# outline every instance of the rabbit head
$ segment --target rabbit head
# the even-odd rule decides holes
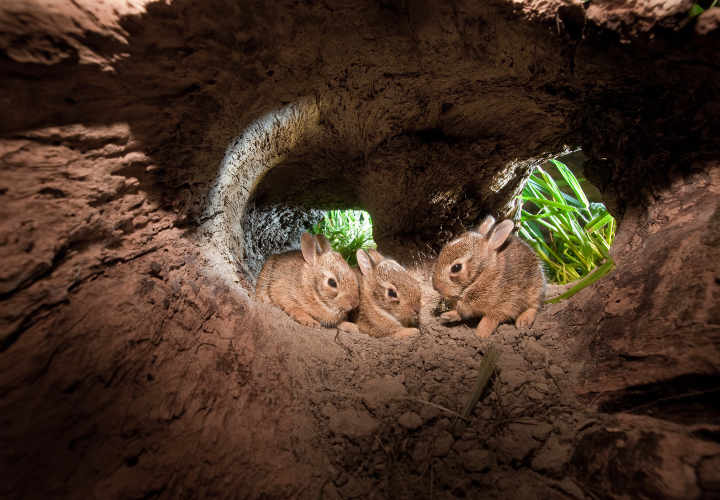
[[[362,279],[364,300],[370,300],[372,304],[382,311],[388,313],[406,327],[413,327],[418,325],[421,306],[421,284],[413,277],[396,261],[384,257],[375,250],[358,250],[356,255]]]
[[[442,296],[452,299],[457,299],[468,286],[475,281],[479,274],[493,262],[496,252],[505,242],[514,228],[512,220],[505,220],[496,225],[493,217],[487,216],[477,229],[464,233],[444,246],[437,259],[432,279],[433,286]]]
[[[330,310],[342,313],[346,313],[356,308],[359,304],[359,285],[356,275],[339,253],[333,251],[327,238],[322,235],[314,236],[306,232],[301,236],[301,250],[302,256],[310,271],[306,285],[309,286],[321,303]]]

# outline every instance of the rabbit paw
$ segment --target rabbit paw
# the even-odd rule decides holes
[[[480,338],[485,338],[489,337],[498,326],[498,322],[490,319],[486,316],[484,316],[478,325],[476,331],[476,335]]]
[[[535,319],[536,314],[538,309],[533,308],[529,308],[518,316],[515,322],[516,328],[527,328],[531,327]]]
[[[357,324],[351,322],[343,321],[337,326],[338,330],[340,330],[349,333],[359,333],[359,329],[357,325]]]
[[[305,326],[312,327],[319,327],[322,325],[317,321],[314,318],[304,311],[300,310],[296,310],[289,313],[295,321]]]
[[[446,322],[456,322],[461,321],[461,318],[459,314],[456,310],[451,310],[441,314],[440,317],[441,321]]]
[[[405,338],[413,336],[419,333],[419,329],[417,328],[402,328],[394,332],[393,337],[398,338]]]

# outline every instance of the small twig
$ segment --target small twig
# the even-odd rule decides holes
[[[488,382],[494,371],[500,354],[495,346],[490,346],[480,365],[478,378],[473,392],[462,412],[462,418],[468,420],[474,408],[481,396]]]
[[[452,415],[467,421],[469,419],[458,413],[448,408],[428,401],[410,397],[404,397],[400,398],[392,398],[395,399],[399,399],[416,402],[430,406],[448,413]]]

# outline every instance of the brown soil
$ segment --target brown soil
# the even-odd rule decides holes
[[[717,135],[720,114],[717,15],[711,11],[688,24],[689,2],[503,2],[281,2],[273,7],[232,2],[58,2],[13,2],[0,4],[0,92],[6,111],[0,124],[0,468],[0,498],[718,498],[720,494],[720,268],[720,170]],[[487,213],[511,214],[512,200],[530,166],[566,145],[581,145],[590,160],[585,168],[621,221],[613,254],[618,266],[611,276],[563,303],[546,307],[529,331],[503,325],[488,341],[475,338],[471,325],[441,326],[434,314],[438,298],[427,284],[433,253],[443,240]],[[360,206],[372,211],[382,249],[406,262],[426,283],[420,336],[409,340],[381,339],[302,327],[280,312],[251,300],[252,270],[264,253],[291,243],[312,208]],[[491,344],[500,351],[499,370],[469,419],[457,418],[472,391],[482,358]],[[283,108],[289,111],[270,126],[260,118]],[[260,241],[258,226],[279,238]],[[261,214],[248,225],[249,206]]]

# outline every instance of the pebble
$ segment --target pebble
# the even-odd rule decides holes
[[[352,409],[347,409],[339,411],[330,417],[329,424],[330,430],[336,434],[356,438],[370,435],[376,431],[379,426],[379,422],[366,411],[360,411]]]
[[[462,454],[461,456],[464,468],[470,472],[482,472],[490,469],[495,463],[495,457],[493,453],[484,449],[472,449]]]
[[[432,455],[436,457],[442,457],[446,456],[452,447],[454,443],[454,438],[450,433],[446,431],[442,431],[435,440],[433,444]]]
[[[404,428],[410,430],[414,430],[420,427],[423,423],[422,418],[417,414],[413,412],[406,412],[398,418],[398,423]]]

